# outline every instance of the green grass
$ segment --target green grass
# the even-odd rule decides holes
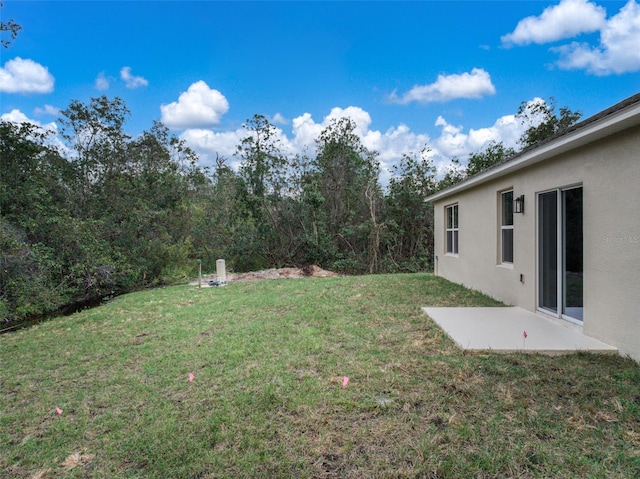
[[[558,477],[567,478],[640,477],[640,366],[627,358],[586,354],[552,357],[530,354],[463,354],[421,310],[421,306],[492,306],[498,302],[428,274],[415,274],[235,283],[223,288],[170,287],[122,296],[101,307],[0,336],[0,476],[15,478],[385,478]]]

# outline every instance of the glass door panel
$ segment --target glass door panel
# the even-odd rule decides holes
[[[583,321],[583,213],[582,188],[573,188],[562,192],[563,202],[563,314],[579,321]]]
[[[543,309],[549,310],[557,314],[558,310],[558,195],[556,190],[548,193],[543,193],[538,195],[538,233],[539,289],[538,306]]]

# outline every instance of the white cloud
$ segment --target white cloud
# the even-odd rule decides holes
[[[125,83],[125,87],[129,89],[136,89],[141,87],[148,86],[148,80],[147,80],[141,76],[132,75],[130,66],[121,67],[120,74],[120,79]],[[97,90],[104,91],[108,90],[111,86],[111,82],[118,79],[111,76],[107,76],[105,72],[100,72],[94,82],[94,86]]]
[[[41,116],[43,115],[56,116],[60,113],[60,109],[50,105],[46,104],[45,106],[41,108],[39,107],[35,108],[34,113]]]
[[[441,133],[435,143],[438,152],[445,158],[454,158],[465,159],[472,153],[483,151],[492,143],[503,143],[505,147],[517,148],[519,139],[529,125],[525,125],[514,115],[506,115],[497,119],[493,125],[477,129],[470,129],[467,133],[462,126],[456,126],[449,124],[441,115],[436,122],[436,126],[441,127]]]
[[[224,157],[227,161],[224,163],[237,171],[240,164],[240,158],[236,157],[237,147],[244,138],[248,136],[250,132],[244,128],[240,128],[222,132],[217,132],[207,129],[202,129],[195,128],[185,130],[180,136],[199,156],[201,166],[206,166],[213,167],[215,164],[216,157]],[[275,137],[279,142],[280,150],[284,155],[293,156],[303,150],[293,143],[282,130],[276,127],[275,130]]]
[[[421,103],[440,102],[445,102],[461,98],[470,99],[477,99],[487,95],[493,95],[496,91],[489,74],[483,69],[477,68],[473,68],[471,72],[467,73],[447,75],[439,75],[435,83],[424,85],[417,85],[400,97],[398,97],[394,91],[388,98],[392,103],[407,104],[414,101]]]
[[[46,145],[57,149],[63,154],[70,155],[70,152],[59,137],[58,124],[54,122],[43,124],[35,120],[28,118],[24,113],[17,109],[15,109],[10,112],[0,115],[0,120],[17,124],[28,123],[35,125],[45,131],[48,135],[45,141]]]
[[[532,16],[525,18],[519,22],[513,32],[503,36],[501,39],[504,45],[525,45],[533,43],[541,44],[574,37],[580,34],[598,31],[604,25],[606,14],[605,9],[587,0],[563,0],[557,5],[546,8],[540,16]]]
[[[120,73],[120,78],[125,82],[125,86],[129,89],[134,89],[148,85],[148,81],[144,78],[140,76],[135,76],[131,74],[131,67],[127,66],[121,68]]]
[[[440,115],[435,122],[436,126],[441,127],[441,133],[440,137],[436,139],[435,146],[438,152],[448,158],[459,157],[466,155],[468,152],[468,135],[463,131],[463,127],[450,124]]]
[[[451,163],[450,160],[456,156],[464,165],[470,154],[484,151],[492,143],[501,143],[507,148],[512,148],[517,151],[520,146],[518,142],[527,129],[540,123],[543,119],[542,114],[530,117],[525,123],[513,113],[498,118],[493,125],[476,129],[471,128],[466,132],[463,126],[457,126],[450,124],[440,115],[436,121],[436,126],[441,127],[440,136],[433,141],[433,155],[438,174],[444,174]],[[536,97],[526,103],[530,104],[545,103],[544,99]]]
[[[339,120],[342,118],[349,118],[355,122],[355,126],[354,133],[362,137],[366,135],[372,122],[371,118],[368,112],[359,107],[351,106],[344,109],[339,107],[334,107],[327,116],[323,119],[323,127],[329,126],[332,121]]]
[[[346,108],[334,107],[330,112],[320,123],[316,123],[308,112],[294,119],[292,131],[293,137],[290,141],[291,148],[295,149],[299,153],[306,151],[313,156],[316,151],[316,141],[322,132],[332,121],[347,117],[355,122],[354,132],[360,139],[363,146],[370,150],[378,153],[377,158],[380,164],[380,180],[383,185],[388,184],[393,165],[401,158],[403,154],[411,152],[418,153],[427,145],[430,139],[427,134],[420,134],[412,132],[409,127],[403,124],[390,128],[384,132],[370,129],[372,121],[370,114],[360,107],[350,106]]]
[[[526,129],[515,115],[506,115],[497,119],[493,126],[476,129],[470,129],[469,134],[469,139],[468,144],[470,153],[477,152],[483,150],[493,142],[501,142],[507,147],[515,148],[519,140]]]
[[[316,123],[311,114],[306,113],[292,120],[292,128],[293,138],[291,141],[291,148],[299,152],[306,150],[313,152],[315,151],[315,142],[319,137],[322,131],[331,124],[332,121],[347,117],[351,119],[355,122],[355,133],[360,137],[364,139],[369,132],[369,127],[372,121],[369,113],[358,107],[350,106],[346,108],[336,107],[332,108],[329,114],[323,118],[322,122]]]
[[[378,131],[369,132],[367,136],[363,139],[363,143],[368,149],[377,151],[380,164],[380,183],[386,186],[392,174],[393,166],[397,164],[404,154],[416,154],[422,151],[430,142],[429,134],[412,132],[407,125],[401,124],[400,125],[389,129],[383,133]]]
[[[307,154],[314,155],[316,151],[316,141],[321,133],[332,121],[345,117],[351,118],[356,124],[355,133],[361,137],[363,144],[368,148],[381,151],[380,160],[396,156],[388,154],[389,149],[385,145],[392,145],[399,153],[402,149],[402,134],[390,130],[386,136],[376,131],[369,130],[371,119],[369,113],[358,107],[351,106],[346,108],[335,107],[319,123],[315,122],[309,113],[305,113],[291,120],[291,129],[289,137],[282,129],[276,127],[276,136],[279,141],[281,152],[286,155]],[[206,129],[186,129],[180,136],[199,154],[202,166],[213,166],[217,154],[228,159],[227,164],[236,169],[239,165],[239,159],[234,157],[236,151],[236,147],[248,133],[247,129],[241,128],[234,131],[216,132]],[[398,130],[404,133],[405,126]],[[411,134],[415,142],[416,135]]]
[[[104,72],[100,72],[102,73],[99,73],[95,80],[94,85],[97,90],[104,91],[108,90],[110,86],[110,79],[106,76]]]
[[[57,135],[58,131],[58,127],[56,123],[52,122],[45,124],[43,124],[35,120],[28,118],[24,113],[17,109],[13,109],[11,112],[2,114],[0,117],[0,120],[16,124],[29,123],[33,124],[54,135]]]
[[[590,73],[597,75],[621,74],[640,71],[640,7],[635,0],[629,0],[617,14],[607,20],[605,9],[587,0],[562,0],[560,4],[548,8],[538,17],[528,17],[519,22],[514,32],[502,37],[503,45],[526,45],[532,43],[540,44],[574,37],[582,33],[600,32],[599,45],[576,41],[549,49],[560,57],[556,64],[560,69],[583,69]]]
[[[560,68],[567,69],[584,69],[591,73],[598,75],[620,74],[628,72],[634,72],[640,70],[640,7],[634,0],[630,0],[620,11],[617,15],[608,20],[601,30],[599,46],[593,47],[585,43],[575,43],[551,49],[560,54],[560,59],[557,63]]]
[[[13,109],[11,112],[2,114],[0,117],[0,120],[7,122],[18,124],[25,123],[39,124],[35,121],[29,120],[27,116],[18,109]]]
[[[226,164],[236,170],[239,164],[239,160],[234,157],[237,146],[247,133],[242,128],[234,131],[216,132],[206,129],[194,129],[186,129],[180,136],[199,156],[201,166],[214,166],[216,155],[227,159]]]
[[[282,114],[278,112],[272,117],[271,122],[271,123],[276,124],[280,124],[285,125],[289,123],[289,122]]]
[[[7,93],[37,93],[42,94],[52,92],[54,87],[54,77],[49,72],[47,68],[29,59],[24,59],[17,57],[6,62],[4,67],[0,68],[0,91]]]
[[[293,119],[292,124],[293,139],[292,141],[300,151],[311,148],[315,149],[315,141],[325,127],[322,123],[319,124],[315,122],[310,113],[304,113],[304,114]]]
[[[276,127],[282,153],[286,155],[307,154],[312,157],[316,152],[316,141],[321,133],[333,120],[348,116],[356,123],[355,133],[359,136],[363,145],[370,150],[378,152],[377,159],[380,163],[380,181],[383,186],[387,185],[393,169],[404,154],[419,154],[425,147],[429,148],[428,155],[433,161],[439,174],[444,174],[453,157],[459,158],[463,163],[471,153],[482,151],[493,142],[501,142],[507,147],[517,147],[517,142],[528,125],[524,125],[513,115],[506,115],[497,119],[494,124],[486,127],[466,130],[463,126],[449,124],[442,116],[437,119],[436,126],[440,127],[440,135],[433,139],[426,133],[413,132],[405,123],[382,131],[371,129],[372,119],[368,112],[359,107],[351,106],[346,108],[335,107],[320,121],[316,122],[310,113],[305,113],[291,120],[291,129],[288,134]],[[227,165],[237,170],[240,160],[235,157],[236,147],[247,134],[245,129],[241,128],[234,131],[216,132],[206,129],[188,129],[180,136],[200,155],[202,166],[213,166],[217,154],[228,159]]]
[[[167,105],[161,104],[162,122],[170,128],[179,129],[200,128],[213,126],[219,124],[222,116],[228,111],[229,107],[228,101],[218,90],[212,89],[203,81],[198,81],[190,86],[186,92],[181,93],[177,102],[173,102]]]

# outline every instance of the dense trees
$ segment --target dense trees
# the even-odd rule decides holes
[[[163,125],[157,122],[134,139],[124,132],[129,112],[122,99],[101,97],[85,102],[73,101],[59,119],[64,146],[56,148],[46,132],[31,124],[0,123],[0,320],[11,323],[73,303],[94,300],[137,288],[174,282],[195,274],[196,259],[201,259],[206,269],[215,267],[215,259],[226,258],[229,269],[243,271],[273,267],[318,265],[347,274],[427,270],[432,267],[433,250],[432,209],[423,199],[431,193],[508,159],[515,151],[497,143],[471,156],[465,168],[457,161],[443,179],[438,180],[428,149],[402,156],[385,191],[380,187],[378,153],[365,148],[356,132],[356,124],[349,118],[334,119],[317,137],[317,154],[292,156],[282,152],[279,132],[264,116],[256,115],[245,123],[246,135],[236,148],[241,167],[234,172],[220,156],[211,172],[198,166],[198,157]],[[524,146],[570,126],[580,115],[563,108],[558,118],[552,106],[523,106],[519,114],[524,122],[537,117],[521,141]]]
[[[0,172],[0,309],[4,322],[12,322],[68,304],[87,301],[150,284],[160,284],[190,273],[192,253],[191,234],[194,199],[207,178],[196,166],[196,156],[159,123],[134,140],[124,133],[123,126],[129,112],[120,99],[111,100],[101,96],[87,105],[75,101],[62,114],[62,137],[67,143],[64,155],[51,146],[46,133],[33,125],[0,122],[0,151],[2,162]]]
[[[332,121],[317,139],[318,149],[313,172],[316,176],[317,192],[322,199],[315,214],[321,220],[326,237],[324,242],[331,244],[335,259],[335,267],[349,272],[360,272],[366,264],[369,271],[374,272],[378,246],[376,242],[381,195],[378,183],[378,165],[375,152],[368,151],[355,133],[356,123],[347,117]]]
[[[418,154],[405,154],[398,165],[394,169],[394,174],[390,180],[388,193],[385,199],[385,212],[383,230],[385,249],[383,259],[390,264],[385,269],[408,271],[431,270],[433,265],[433,232],[432,225],[433,209],[431,203],[427,203],[423,200],[437,188],[436,169],[428,155],[428,150],[424,150]]]

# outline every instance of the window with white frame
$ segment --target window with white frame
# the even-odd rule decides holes
[[[513,211],[513,190],[501,192],[500,199],[501,221],[500,241],[501,249],[501,263],[512,264],[514,259],[514,234]]]
[[[457,204],[446,207],[446,254],[458,254],[458,237],[459,233],[458,222],[458,205]]]

